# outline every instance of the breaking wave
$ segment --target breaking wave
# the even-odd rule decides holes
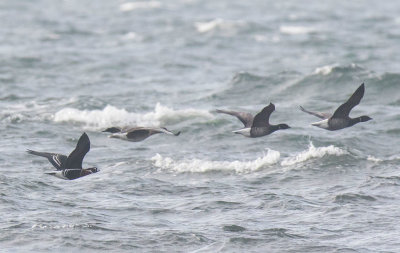
[[[332,145],[325,147],[320,147],[316,148],[313,144],[314,143],[310,142],[308,150],[306,150],[293,157],[289,157],[283,160],[281,163],[282,166],[291,166],[300,163],[302,163],[308,160],[315,158],[319,158],[323,157],[327,155],[333,155],[338,156],[342,155],[347,154],[347,152],[339,148]]]
[[[332,73],[338,73],[343,74],[356,72],[366,72],[367,70],[356,64],[352,63],[352,64],[345,66],[341,66],[337,64],[328,65],[316,68],[313,74],[328,75]]]
[[[206,110],[190,109],[175,110],[157,103],[153,112],[144,113],[144,114],[129,112],[124,109],[120,109],[111,105],[107,105],[103,110],[81,110],[73,108],[65,108],[54,114],[54,122],[72,122],[84,124],[87,128],[98,129],[113,126],[161,126],[165,124],[172,124],[193,118],[204,118],[208,119],[213,118],[212,114]]]
[[[219,33],[223,35],[233,35],[237,33],[245,24],[243,21],[231,21],[218,18],[213,20],[205,22],[196,22],[194,25],[198,33],[208,33],[215,32]]]
[[[310,27],[298,26],[281,26],[280,28],[280,32],[283,34],[295,35],[306,34],[310,33],[315,32],[315,29]]]
[[[169,157],[162,157],[159,153],[150,159],[153,161],[154,166],[160,168],[174,171],[179,172],[193,172],[224,171],[233,171],[237,173],[243,173],[255,171],[260,169],[265,166],[271,165],[277,163],[280,157],[280,152],[272,150],[268,150],[267,154],[261,157],[251,161],[211,161],[196,159],[177,161]]]
[[[139,1],[137,2],[128,2],[124,3],[119,6],[120,11],[125,12],[131,11],[139,9],[150,9],[159,8],[162,6],[161,2],[157,1]]]
[[[311,142],[307,150],[306,150],[296,155],[283,158],[280,164],[278,163],[281,158],[280,152],[274,150],[268,149],[268,153],[254,160],[246,161],[213,161],[197,159],[190,159],[177,161],[169,157],[164,157],[159,154],[156,155],[151,158],[155,167],[178,172],[190,172],[199,173],[211,171],[232,171],[238,173],[247,173],[255,171],[270,165],[281,165],[283,167],[291,166],[311,160],[328,156],[339,156],[348,154],[348,152],[332,145],[325,147],[315,147]]]

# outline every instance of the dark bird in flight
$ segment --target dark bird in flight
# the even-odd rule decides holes
[[[142,141],[154,134],[163,133],[171,135],[177,136],[181,133],[180,132],[174,133],[163,127],[158,128],[156,127],[135,127],[131,128],[125,127],[126,128],[115,127],[111,127],[106,129],[102,132],[109,132],[113,134],[108,137],[112,138],[116,138],[134,142],[137,142]]]
[[[244,124],[244,128],[234,131],[234,133],[241,134],[247,137],[252,137],[252,138],[265,136],[270,134],[278,130],[289,129],[290,127],[286,124],[270,125],[269,120],[270,116],[275,109],[275,105],[271,103],[262,109],[262,111],[257,114],[253,117],[251,113],[241,112],[222,110],[215,110],[219,113],[223,113],[235,116]]]
[[[48,159],[51,164],[58,170],[55,171],[46,173],[46,174],[53,175],[62,179],[71,180],[79,178],[99,171],[96,167],[84,169],[82,167],[82,163],[85,155],[90,149],[90,141],[86,133],[83,133],[78,142],[75,149],[70,153],[68,157],[64,155],[55,153],[41,152],[31,150],[27,150],[28,153],[31,154],[44,157]]]
[[[350,118],[349,115],[350,111],[357,105],[358,105],[363,97],[365,89],[364,82],[359,87],[345,103],[339,106],[333,114],[317,112],[312,112],[307,110],[301,106],[299,107],[302,111],[315,116],[324,120],[310,124],[327,130],[333,131],[342,129],[348,127],[350,127],[358,123],[368,121],[373,119],[368,116],[362,116],[354,118]]]

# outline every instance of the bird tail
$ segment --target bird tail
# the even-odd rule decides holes
[[[241,134],[247,137],[250,137],[251,135],[251,128],[244,128],[242,129],[231,131],[236,134]]]
[[[324,119],[326,120],[319,121],[311,124],[313,126],[319,127],[324,129],[328,129],[329,127],[329,123],[328,119]]]

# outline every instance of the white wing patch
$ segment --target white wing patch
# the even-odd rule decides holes
[[[52,158],[55,163],[61,168],[61,162],[59,158],[59,157],[58,153],[57,155],[53,155]]]

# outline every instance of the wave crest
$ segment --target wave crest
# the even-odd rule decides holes
[[[359,73],[367,71],[367,70],[356,64],[352,63],[352,64],[344,66],[341,66],[337,64],[323,66],[315,69],[314,74],[319,75],[324,75],[324,76],[328,75],[332,73],[344,74],[351,73]]]
[[[240,21],[233,21],[225,20],[218,18],[207,22],[197,22],[194,24],[197,31],[200,33],[220,32],[224,35],[233,35],[237,33],[239,29],[243,27],[244,26],[244,22]]]
[[[98,129],[115,125],[116,126],[161,126],[165,124],[172,124],[195,117],[208,118],[213,118],[213,115],[209,112],[205,110],[190,109],[174,110],[165,106],[163,106],[159,103],[157,103],[153,112],[150,112],[142,114],[129,112],[124,109],[120,109],[111,105],[107,105],[103,110],[81,110],[73,108],[65,108],[54,114],[54,122],[75,122],[84,124],[89,128]]]
[[[369,202],[378,200],[374,197],[369,195],[350,193],[346,193],[344,194],[340,194],[336,196],[335,197],[334,202],[340,204],[345,204],[357,202]]]
[[[253,74],[246,72],[238,72],[240,73],[236,73],[232,79],[231,83],[234,85],[237,85],[242,83],[255,82],[263,81],[268,78],[263,77]]]
[[[280,157],[280,152],[272,150],[268,150],[267,154],[263,156],[252,161],[209,161],[197,159],[186,160],[182,161],[176,161],[171,158],[167,157],[162,157],[159,153],[150,159],[153,161],[154,166],[164,169],[180,172],[187,172],[198,173],[212,171],[233,171],[237,173],[242,173],[255,171],[260,169],[265,166],[275,164],[277,163]]]
[[[280,28],[280,32],[283,34],[295,35],[306,34],[310,33],[315,32],[315,29],[310,27],[298,26],[281,26]]]
[[[314,143],[310,142],[308,150],[304,151],[300,153],[294,157],[289,157],[283,160],[281,163],[282,166],[290,166],[294,165],[298,163],[302,163],[313,158],[319,158],[323,157],[327,155],[333,155],[338,156],[342,155],[347,154],[347,152],[339,148],[332,145],[325,147],[320,147],[316,148],[313,144]]]
[[[56,225],[52,224],[46,225],[48,224],[35,224],[30,228],[33,230],[56,230],[75,229],[84,229],[97,230],[112,231],[114,230],[110,229],[102,227],[92,224],[62,224]]]
[[[191,172],[198,173],[212,171],[233,171],[237,173],[247,173],[256,171],[266,166],[279,163],[280,158],[280,152],[268,149],[268,153],[252,161],[212,161],[196,159],[177,161],[169,157],[164,157],[159,154],[156,155],[151,158],[155,167],[178,172]],[[338,156],[348,154],[348,152],[332,145],[325,147],[315,147],[311,142],[308,149],[294,156],[290,156],[283,159],[279,164],[283,167],[287,167],[302,163],[315,158],[321,158],[329,155]]]
[[[119,6],[120,11],[125,12],[132,11],[138,9],[150,9],[159,8],[162,6],[161,2],[157,1],[140,1],[138,2],[128,2],[124,3]]]

